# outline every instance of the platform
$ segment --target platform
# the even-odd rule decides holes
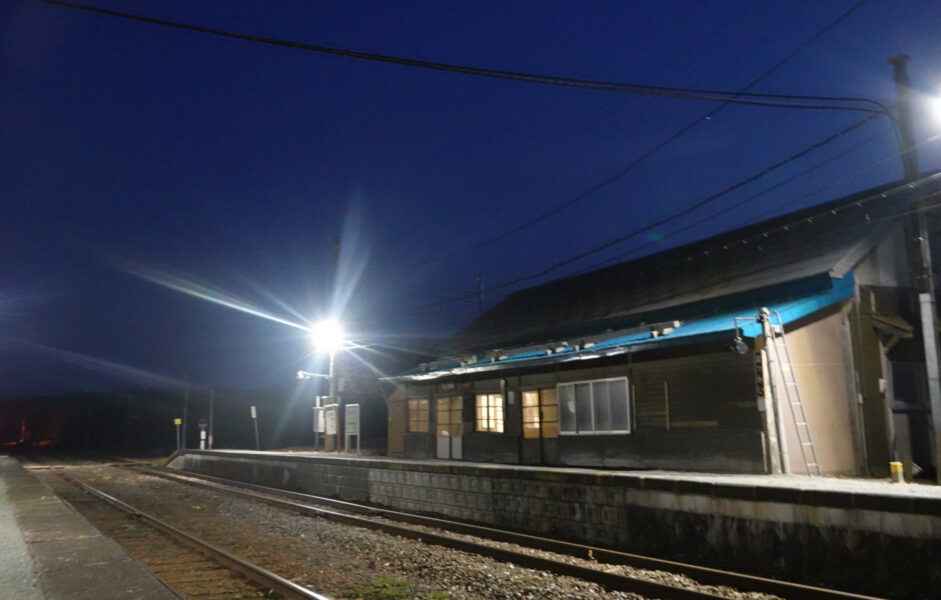
[[[412,460],[325,453],[190,450],[173,457],[171,468],[257,484],[365,502],[384,507],[434,515],[540,535],[645,554],[887,597],[934,598],[941,583],[936,557],[941,556],[941,488],[931,485],[894,484],[887,481],[799,476],[724,475],[654,471],[625,471],[538,467],[437,460]]]
[[[68,504],[59,499],[49,487],[11,457],[0,455],[0,587],[5,597],[21,600],[99,600],[105,598],[117,600],[180,600],[179,596],[167,587],[141,564],[124,552],[119,545],[102,534]]]

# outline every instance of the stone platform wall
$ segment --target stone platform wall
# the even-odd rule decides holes
[[[379,506],[429,514],[683,561],[888,597],[936,598],[941,585],[941,500],[779,487],[751,487],[620,473],[403,461],[264,453],[190,451],[173,459],[170,467],[246,482],[359,501]]]

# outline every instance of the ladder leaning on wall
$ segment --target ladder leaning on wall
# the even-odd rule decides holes
[[[796,430],[802,456],[808,475],[822,475],[821,470],[804,405],[802,400],[784,330],[783,320],[777,311],[770,311],[770,327],[773,338],[772,350],[775,354],[775,362],[779,367],[784,389],[784,400],[790,408],[793,422]],[[783,419],[783,414],[778,416]]]

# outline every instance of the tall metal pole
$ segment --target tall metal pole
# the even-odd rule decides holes
[[[343,417],[343,409],[341,400],[338,396],[338,388],[335,370],[335,349],[329,350],[329,360],[328,375],[330,402],[337,404],[337,414],[336,433],[337,437],[336,444],[337,451],[343,451],[342,423]]]
[[[208,447],[210,450],[213,449],[214,416],[214,390],[210,388],[209,393],[209,416],[208,439]]]
[[[941,378],[939,374],[937,330],[935,324],[937,317],[935,287],[930,247],[929,229],[924,201],[916,189],[915,229],[917,233],[919,272],[917,285],[921,310],[921,320],[925,359],[925,366],[931,412],[934,443],[934,462],[937,483],[941,483]],[[896,106],[898,114],[900,154],[906,181],[912,182],[918,179],[919,170],[912,123],[912,92],[906,66],[908,55],[898,55],[888,60],[894,71],[894,79],[897,93]]]
[[[182,427],[182,449],[186,449],[186,441],[188,417],[189,384],[188,375],[184,379],[184,401]]]

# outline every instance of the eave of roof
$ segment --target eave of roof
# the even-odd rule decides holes
[[[889,184],[688,244],[594,271],[560,279],[512,293],[454,336],[443,348],[448,355],[466,355],[498,347],[517,347],[553,340],[579,337],[588,332],[620,329],[638,322],[635,316],[642,313],[664,312],[751,291],[823,275],[838,278],[853,269],[879,239],[911,209],[912,191],[937,194],[941,184],[941,174],[924,175],[918,182]]]
[[[736,334],[736,318],[745,320],[738,324],[740,336],[753,338],[762,334],[762,326],[755,320],[762,306],[754,306],[719,314],[678,322],[675,327],[658,330],[609,332],[592,343],[571,345],[561,341],[538,348],[531,346],[512,349],[503,349],[485,356],[471,356],[462,360],[458,358],[427,364],[407,372],[389,377],[391,381],[418,381],[438,379],[444,377],[584,360],[590,360],[676,344],[686,344],[724,335],[730,338]],[[801,298],[766,305],[773,314],[777,313],[785,325],[791,323],[853,296],[855,290],[853,274],[849,272],[842,278],[832,278],[830,288]]]

